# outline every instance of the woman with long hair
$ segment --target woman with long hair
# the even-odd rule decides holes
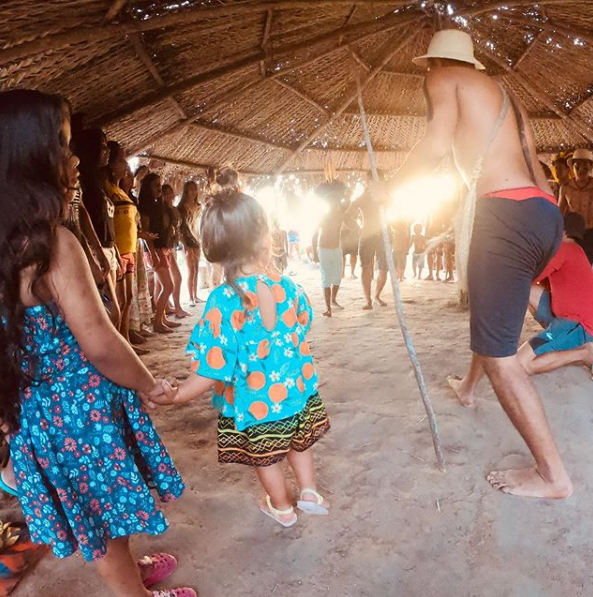
[[[155,304],[154,331],[158,333],[170,333],[182,324],[167,319],[166,311],[174,286],[172,274],[172,248],[174,244],[172,237],[171,216],[162,196],[161,178],[157,173],[151,172],[143,179],[140,190],[139,203],[143,229],[153,233],[156,237],[147,241],[154,270],[158,279],[158,294],[154,296]]]
[[[181,218],[181,241],[185,249],[188,273],[188,287],[190,299],[190,306],[193,307],[204,301],[198,297],[198,285],[199,265],[201,253],[199,238],[198,226],[201,209],[201,205],[199,199],[198,187],[195,181],[189,180],[184,185],[182,196],[178,207]]]
[[[106,278],[107,295],[110,300],[109,310],[113,323],[119,328],[121,316],[116,290],[118,273],[122,266],[116,244],[114,224],[114,205],[105,192],[102,180],[103,172],[107,165],[109,158],[109,149],[106,136],[101,129],[85,129],[77,136],[76,145],[77,154],[80,160],[79,168],[82,193],[82,199],[94,230],[101,245],[101,256],[108,261],[108,274]]]
[[[70,113],[68,104],[58,96],[27,90],[0,92],[0,246],[0,417],[10,430],[10,450],[15,471],[17,495],[33,542],[49,544],[58,557],[67,557],[79,549],[86,559],[94,562],[107,587],[118,597],[197,597],[192,589],[150,592],[146,586],[164,579],[175,567],[175,558],[162,553],[136,563],[130,553],[129,536],[138,533],[160,534],[168,527],[149,490],[149,483],[166,502],[182,495],[183,484],[138,395],[161,394],[162,383],[155,380],[111,323],[103,307],[82,248],[73,234],[61,226],[68,190],[75,186],[78,160],[70,151]]]
[[[168,214],[169,226],[169,232],[168,236],[171,253],[171,273],[173,284],[173,288],[172,297],[174,305],[174,313],[175,317],[181,319],[191,315],[181,307],[181,290],[183,278],[177,260],[177,250],[181,237],[181,228],[182,220],[181,215],[178,209],[175,205],[175,192],[173,188],[170,184],[164,184],[162,188],[162,194],[165,210]]]

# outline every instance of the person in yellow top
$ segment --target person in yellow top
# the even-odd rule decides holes
[[[123,274],[117,285],[117,292],[121,310],[120,332],[129,343],[129,322],[132,299],[133,277],[135,273],[135,259],[138,236],[138,225],[139,213],[136,205],[120,186],[121,181],[129,168],[125,156],[124,150],[117,142],[111,141],[109,145],[109,160],[105,171],[104,186],[105,191],[115,207],[114,224],[116,245],[123,265]],[[143,349],[134,346],[136,353],[144,353]]]

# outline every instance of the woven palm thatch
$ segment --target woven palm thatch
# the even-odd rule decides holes
[[[66,95],[77,111],[85,112],[87,122],[105,127],[109,136],[125,144],[131,154],[153,155],[188,172],[210,165],[230,163],[245,174],[291,172],[318,173],[330,162],[337,171],[356,171],[369,169],[356,102],[356,76],[361,77],[372,140],[382,169],[394,169],[424,132],[423,73],[412,64],[411,58],[424,52],[436,28],[457,27],[473,34],[478,58],[501,83],[524,103],[532,119],[540,152],[547,155],[562,149],[590,145],[593,139],[593,2],[586,0],[495,1],[471,0],[288,0],[54,0],[47,2],[12,0],[0,4],[0,83],[3,88],[31,87]]]

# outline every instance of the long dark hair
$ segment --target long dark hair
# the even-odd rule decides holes
[[[20,274],[26,268],[33,267],[31,291],[40,302],[45,302],[40,284],[42,277],[48,272],[53,253],[54,240],[64,207],[67,185],[69,151],[61,132],[64,119],[69,117],[69,106],[63,98],[31,90],[11,90],[0,93],[0,214],[0,343],[0,418],[13,430],[17,428],[20,414],[20,392],[33,383],[35,374],[33,363],[25,362],[24,335],[23,329],[25,309],[20,297]]]
[[[222,264],[226,281],[239,295],[245,304],[246,295],[236,282],[244,265],[262,259],[265,248],[269,245],[269,227],[264,209],[254,198],[231,187],[224,189],[208,198],[200,222],[200,233],[204,255],[209,262]]]

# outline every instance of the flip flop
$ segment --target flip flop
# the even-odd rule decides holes
[[[328,515],[329,511],[323,504],[325,500],[324,500],[323,496],[313,489],[305,488],[301,490],[300,496],[301,498],[297,503],[297,508],[306,513],[312,515]],[[316,498],[315,502],[302,500],[303,494],[307,493],[312,495]]]
[[[137,564],[140,569],[152,567],[152,573],[143,582],[144,586],[148,589],[167,578],[177,569],[178,564],[175,557],[166,553],[159,553],[144,557],[138,561]]]
[[[10,495],[14,497],[18,497],[18,494],[16,490],[7,484],[4,480],[2,476],[2,473],[0,471],[0,490],[1,490]]]
[[[286,528],[293,526],[297,522],[298,518],[292,506],[288,509],[284,510],[279,510],[273,507],[269,494],[265,496],[266,503],[267,509],[260,505],[260,510],[267,516],[268,516]],[[290,514],[293,514],[293,517],[287,522],[280,519],[281,516],[286,516]]]

